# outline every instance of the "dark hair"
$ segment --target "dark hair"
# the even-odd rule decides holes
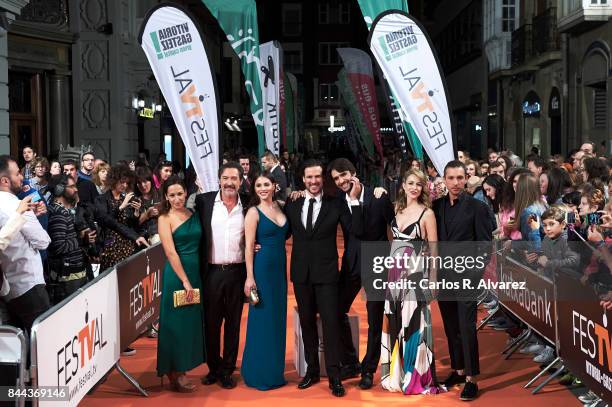
[[[572,187],[572,181],[567,171],[557,167],[549,169],[546,173],[548,180],[548,186],[546,192],[546,199],[548,204],[553,205],[559,200],[566,189]]]
[[[444,168],[444,173],[443,175],[445,176],[448,169],[453,168],[462,168],[464,172],[465,175],[467,175],[467,169],[465,165],[465,164],[458,160],[453,160],[449,162],[448,162]]]
[[[230,161],[225,164],[223,164],[219,167],[218,174],[218,178],[220,179],[223,172],[227,169],[235,169],[239,171],[239,175],[241,182],[243,178],[243,170],[241,165],[237,162],[233,161]]]
[[[262,154],[261,158],[265,158],[269,159],[273,162],[277,162],[278,161],[278,157],[274,153],[269,150],[267,150]]]
[[[277,182],[274,178],[269,171],[263,171],[263,172],[258,175],[258,176],[254,178],[252,185],[252,191],[251,198],[249,203],[249,207],[254,207],[260,204],[261,201],[259,197],[255,192],[255,185],[256,181],[259,177],[263,177],[269,180],[273,184],[277,184]],[[274,197],[273,200],[275,200]]]
[[[527,163],[529,162],[533,162],[536,167],[541,168],[542,168],[542,172],[546,171],[549,167],[547,162],[541,157],[537,155],[532,155],[534,156],[529,156],[527,159]]]
[[[51,177],[47,185],[47,189],[54,197],[58,197],[63,195],[63,190],[61,195],[56,193],[56,188],[59,184],[64,186],[64,190],[68,183],[68,180],[72,180],[76,182],[76,181],[73,177],[66,174],[59,174]]]
[[[588,182],[590,182],[594,179],[599,179],[603,182],[607,182],[609,173],[607,165],[604,161],[598,158],[592,157],[590,158],[586,158],[583,162],[584,168],[588,176]]]
[[[322,162],[323,161],[321,161],[317,159],[311,158],[304,161],[301,168],[301,173],[304,174],[305,169],[318,166],[325,170],[325,168]]]
[[[532,174],[529,170],[525,168],[520,167],[512,169],[509,175],[502,194],[501,208],[504,210],[508,210],[512,209],[514,205],[515,193],[514,189],[512,184],[514,179],[522,174]],[[493,165],[490,166],[493,167]]]
[[[122,165],[116,165],[111,167],[109,174],[107,176],[107,182],[110,190],[115,188],[115,187],[122,179],[127,178],[129,185],[133,183],[135,176],[134,172],[130,170],[128,166]]]
[[[185,184],[183,180],[177,175],[171,175],[162,186],[161,202],[159,212],[160,215],[164,215],[168,213],[170,209],[170,204],[166,197],[169,187],[175,185],[180,185],[184,190],[186,195],[187,193],[187,189]],[[185,197],[187,200],[187,196]]]
[[[153,174],[151,170],[147,167],[137,167],[135,173],[135,179],[137,184],[141,182],[147,182],[145,181],[151,182],[151,194],[156,192],[155,184],[153,181]],[[136,191],[136,195],[140,196],[143,194],[137,186]]]
[[[31,145],[25,145],[24,147],[23,145],[21,152],[22,150],[22,154],[24,149],[25,150],[26,148],[30,148],[33,152],[34,153],[36,154],[37,152],[35,148]]]
[[[503,190],[506,183],[502,177],[497,174],[491,174],[484,178],[482,185],[487,184],[494,188],[496,192],[495,199],[491,199],[487,197],[491,203],[493,207],[494,213],[498,213],[502,199]]]
[[[10,156],[6,155],[0,155],[0,176],[8,176],[8,174],[9,166],[10,162],[16,162]]]
[[[76,168],[78,168],[77,162],[75,160],[71,159],[66,159],[68,160],[63,161],[61,165],[63,171],[65,165],[71,165],[75,167]]]
[[[93,151],[88,151],[84,152],[81,156],[81,160],[83,160],[84,156],[87,155],[92,155],[94,158],[95,160],[95,155]]]
[[[330,163],[327,168],[330,175],[332,170],[334,170],[341,173],[347,171],[352,174],[356,174],[356,169],[352,162],[345,158],[337,158]]]
[[[562,196],[562,202],[567,205],[579,206],[580,205],[581,197],[581,192],[577,191],[573,191],[566,194]]]
[[[157,176],[161,183],[160,174],[161,168],[166,167],[173,167],[173,165],[171,161],[165,160],[160,160],[155,167],[153,173]]]
[[[497,161],[502,160],[506,163],[505,170],[506,175],[510,169],[513,168],[513,163],[511,159],[508,156],[504,155],[500,155]]]

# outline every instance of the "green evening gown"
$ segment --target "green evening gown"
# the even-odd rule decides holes
[[[157,355],[157,372],[159,376],[172,372],[186,372],[205,362],[205,349],[203,333],[203,311],[202,304],[190,305],[174,309],[173,300],[173,292],[184,289],[180,280],[167,260],[163,273],[162,290]],[[197,215],[193,215],[173,232],[173,240],[182,265],[193,288],[199,288],[201,297],[206,294],[201,292],[202,286],[199,270],[199,246],[202,230]]]

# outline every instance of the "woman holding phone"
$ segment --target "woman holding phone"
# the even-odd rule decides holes
[[[196,391],[196,386],[186,377],[185,373],[205,362],[205,355],[203,335],[203,310],[200,303],[175,308],[173,297],[175,291],[186,290],[187,303],[192,301],[195,289],[201,289],[202,285],[200,276],[199,251],[202,230],[198,217],[185,207],[187,191],[183,181],[177,176],[172,176],[162,185],[162,200],[158,225],[160,238],[167,260],[163,273],[162,292],[160,311],[160,326],[157,353],[157,376],[167,375],[174,391],[185,393]]]

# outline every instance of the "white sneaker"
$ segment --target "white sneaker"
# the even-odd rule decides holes
[[[491,300],[493,301],[483,303],[483,306],[488,309],[495,308],[498,306],[498,302],[497,299]]]
[[[538,343],[533,343],[525,347],[519,351],[522,354],[538,354],[542,352],[545,348],[544,344]]]
[[[602,401],[603,400],[598,397],[596,397],[590,404],[586,404],[587,407],[595,407],[599,406]]]
[[[592,391],[590,389],[588,392],[578,396],[579,401],[583,403],[584,404],[589,404],[591,403],[599,397]]]
[[[555,358],[555,352],[553,348],[548,346],[546,346],[544,350],[540,353],[534,357],[533,361],[540,364],[547,364],[552,362]]]

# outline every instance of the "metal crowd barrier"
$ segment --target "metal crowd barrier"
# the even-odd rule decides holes
[[[16,386],[19,390],[24,391],[27,380],[27,342],[25,334],[21,329],[7,325],[0,325],[0,363],[18,364],[19,370]],[[19,397],[15,401],[15,406],[21,407],[25,406],[25,398]],[[14,348],[15,342],[19,344],[19,349],[17,352]]]

